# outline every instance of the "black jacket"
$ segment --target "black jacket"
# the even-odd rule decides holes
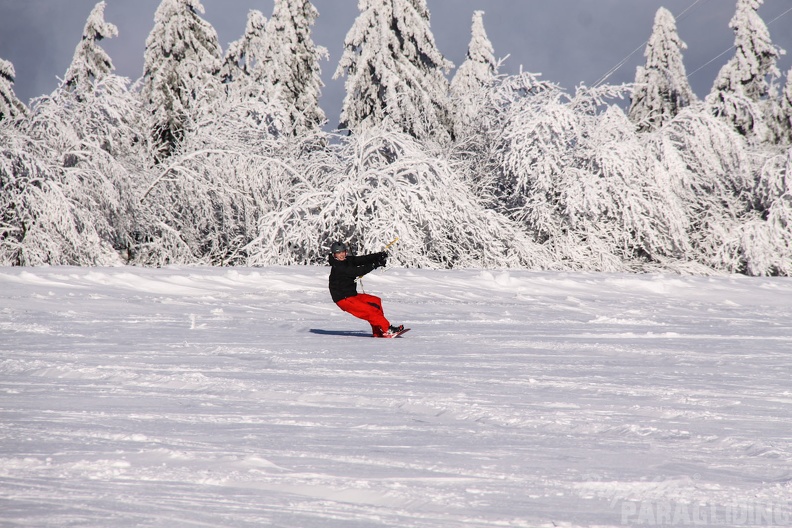
[[[357,256],[351,255],[347,256],[344,261],[337,260],[333,255],[329,255],[329,262],[331,269],[329,280],[329,288],[333,301],[337,302],[345,298],[357,295],[355,279],[368,273],[379,266],[386,253],[383,252]]]

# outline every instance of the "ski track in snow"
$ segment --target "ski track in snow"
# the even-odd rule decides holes
[[[392,269],[365,277],[365,291],[381,296],[390,321],[413,328],[403,339],[381,340],[366,337],[367,324],[340,311],[329,299],[326,267],[258,268],[4,268],[0,278],[0,526],[424,527],[433,526],[618,526],[641,524],[684,524],[686,512],[712,524],[766,524],[792,525],[792,279],[462,270],[442,271]],[[757,522],[759,511],[769,511],[771,522]]]

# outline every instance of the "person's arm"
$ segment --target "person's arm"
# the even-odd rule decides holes
[[[350,266],[344,271],[356,277],[362,276],[369,273],[378,267],[378,259],[375,254],[370,254],[368,255],[364,255],[347,257]]]
[[[383,251],[383,252],[374,253],[365,255],[355,256],[356,262],[360,264],[375,264],[375,266],[382,262],[384,266],[385,259],[387,259],[387,253]]]

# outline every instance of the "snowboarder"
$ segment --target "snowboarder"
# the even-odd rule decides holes
[[[334,242],[331,246],[329,261],[331,268],[329,279],[329,289],[333,300],[342,310],[370,323],[373,336],[386,338],[395,337],[404,331],[403,325],[392,326],[384,315],[381,299],[373,295],[357,292],[356,279],[378,268],[386,265],[388,254],[384,252],[356,256],[348,254],[348,247],[342,242]]]

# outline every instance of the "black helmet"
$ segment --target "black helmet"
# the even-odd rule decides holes
[[[348,251],[348,249],[346,245],[342,242],[338,241],[333,243],[330,248],[332,254],[334,254],[343,251]]]

